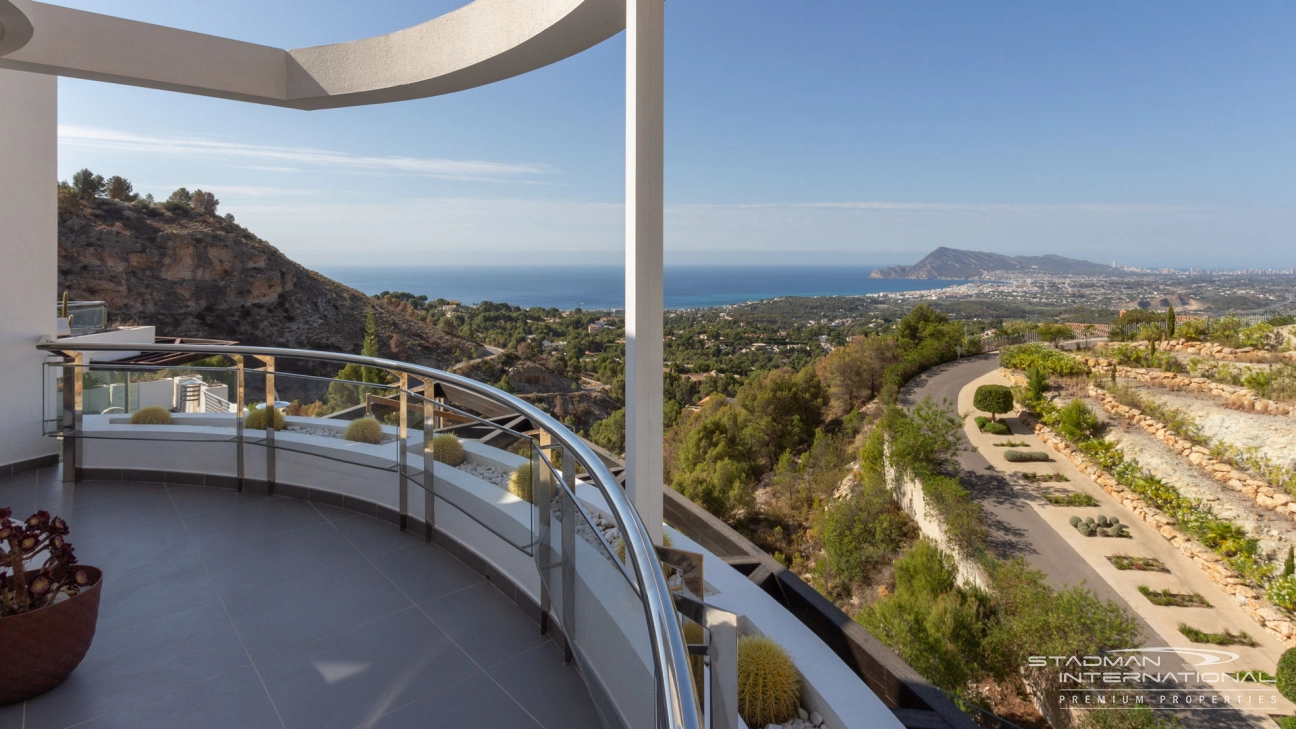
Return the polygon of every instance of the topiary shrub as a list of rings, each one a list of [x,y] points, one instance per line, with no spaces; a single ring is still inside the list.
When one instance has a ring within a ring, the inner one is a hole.
[[[534,471],[532,463],[526,463],[517,467],[510,477],[508,484],[508,491],[519,498],[530,503],[534,503]]]
[[[430,449],[435,460],[454,467],[461,465],[465,459],[464,450],[459,438],[455,435],[446,433],[434,436]]]
[[[979,410],[991,413],[992,421],[997,419],[997,415],[1011,412],[1013,405],[1013,396],[1010,388],[1003,385],[986,384],[978,387],[974,393],[973,406]]]
[[[738,713],[749,727],[760,727],[787,722],[796,717],[800,703],[801,679],[799,672],[784,649],[772,639],[759,635],[748,635],[738,639]]]
[[[135,425],[170,425],[172,421],[171,414],[168,410],[160,406],[149,406],[138,410],[133,413],[130,418],[130,424]]]
[[[1004,452],[1004,459],[1010,462],[1045,462],[1051,460],[1047,453],[1040,451],[1022,451],[1011,449]]]
[[[367,416],[350,422],[344,433],[344,439],[351,441],[372,444],[381,444],[383,433],[381,424],[372,416]]]
[[[1283,653],[1278,662],[1276,672],[1276,686],[1282,695],[1290,701],[1296,701],[1296,649],[1289,648]]]
[[[258,430],[266,430],[266,416],[267,408],[264,406],[253,410],[244,418],[244,427],[247,429]],[[285,426],[285,417],[276,409],[272,408],[268,410],[274,415],[271,419],[272,429],[277,430],[282,430]]]

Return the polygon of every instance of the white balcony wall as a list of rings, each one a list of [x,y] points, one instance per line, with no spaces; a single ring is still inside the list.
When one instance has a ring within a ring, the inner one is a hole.
[[[46,357],[34,347],[43,338],[55,336],[54,302],[57,298],[57,79],[52,76],[0,70],[0,248],[6,261],[0,268],[0,414],[0,466],[54,454],[56,441],[42,437],[42,363]]]

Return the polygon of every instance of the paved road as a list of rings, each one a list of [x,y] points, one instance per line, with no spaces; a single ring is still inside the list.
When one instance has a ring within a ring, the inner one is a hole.
[[[1130,605],[1051,528],[1028,503],[1029,496],[1021,492],[963,438],[968,450],[960,455],[961,481],[983,507],[990,533],[987,546],[999,558],[1021,557],[1045,574],[1052,585],[1058,587],[1083,583],[1100,597],[1111,600],[1129,609]],[[910,406],[929,396],[938,403],[946,399],[955,407],[963,386],[999,367],[997,354],[992,353],[967,358],[936,368],[914,379],[902,393],[902,404]],[[1178,711],[1181,720],[1188,729],[1235,729],[1274,726],[1257,717],[1232,710]],[[1137,619],[1146,647],[1167,645],[1135,611],[1130,609]],[[1163,670],[1193,670],[1186,665],[1167,658]]]

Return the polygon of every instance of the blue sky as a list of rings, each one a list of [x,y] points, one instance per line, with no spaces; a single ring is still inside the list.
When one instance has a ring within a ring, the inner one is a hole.
[[[672,0],[667,4],[666,213],[667,262],[910,263],[938,245],[1013,253],[1049,253],[1139,265],[1235,267],[1296,265],[1296,101],[1291,93],[1296,62],[1296,5],[1286,2],[1147,2],[1027,3]],[[621,35],[583,54],[522,77],[451,96],[358,109],[303,112],[66,79],[60,80],[60,177],[86,166],[102,174],[122,174],[159,198],[181,185],[214,190],[241,223],[306,265],[532,262],[619,262],[622,255],[624,40]],[[342,2],[335,0],[234,0],[202,6],[158,0],[78,0],[64,5],[289,48],[391,32],[451,10],[456,0]]]

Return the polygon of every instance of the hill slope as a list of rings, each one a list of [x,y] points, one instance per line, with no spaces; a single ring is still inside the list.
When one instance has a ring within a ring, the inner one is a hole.
[[[75,300],[104,300],[113,319],[157,326],[158,335],[232,339],[244,344],[359,353],[367,311],[375,313],[380,355],[440,368],[489,353],[478,343],[446,333],[425,322],[376,304],[361,292],[306,269],[242,227],[215,216],[183,211],[173,213],[156,206],[148,215],[115,201],[96,199],[59,213],[59,287]]]
[[[1035,256],[1008,256],[986,252],[962,250],[940,247],[912,266],[896,266],[872,271],[871,278],[948,279],[976,279],[996,271],[1080,275],[1116,275],[1118,271],[1107,266],[1055,255]]]

